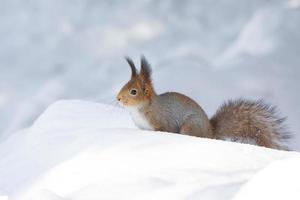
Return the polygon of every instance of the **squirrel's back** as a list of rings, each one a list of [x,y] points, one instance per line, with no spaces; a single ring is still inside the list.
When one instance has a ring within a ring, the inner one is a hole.
[[[232,100],[225,103],[219,108],[216,114],[212,117],[210,121],[212,125],[214,134],[217,139],[236,141],[244,143],[250,143],[271,148],[280,149],[286,149],[284,145],[285,140],[290,138],[290,136],[286,130],[283,124],[285,118],[278,117],[276,111],[276,107],[267,104],[261,100],[257,101],[253,101],[241,99],[237,100]]]
[[[147,117],[151,120],[153,126],[158,130],[172,132],[176,132],[180,133],[185,134],[185,130],[182,128],[185,123],[189,123],[194,121],[196,126],[197,126],[197,130],[189,130],[188,134],[201,137],[212,137],[212,133],[210,124],[208,118],[206,114],[199,104],[190,98],[182,94],[174,92],[168,92],[156,96],[153,98],[150,105],[142,108],[142,112],[147,113]]]

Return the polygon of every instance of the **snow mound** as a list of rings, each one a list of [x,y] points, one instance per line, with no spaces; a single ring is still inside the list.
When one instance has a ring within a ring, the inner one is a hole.
[[[300,161],[300,154],[295,152],[286,152],[249,145],[166,133],[139,130],[134,126],[128,113],[119,108],[95,103],[69,100],[57,102],[49,107],[35,122],[29,129],[13,134],[0,144],[0,193],[14,200],[93,200],[97,199],[114,200],[126,199],[135,200],[161,199],[186,200],[202,199],[206,200],[238,198],[243,195],[243,185],[249,181],[244,190],[259,191],[255,186],[255,179],[264,180],[263,176],[256,178],[255,174],[277,160],[287,164],[281,166],[289,170],[290,165],[284,159],[291,159]],[[284,182],[283,187],[289,187],[292,182]],[[284,176],[284,170],[278,171],[280,177]],[[250,179],[255,176],[252,186]],[[300,173],[294,170],[293,173]]]
[[[299,170],[300,168],[300,158],[289,158],[291,159],[286,159],[275,162],[259,172],[256,176],[247,183],[237,194],[234,200],[242,200],[265,199],[280,200],[285,199],[294,200],[298,200],[300,196],[299,184],[300,176]]]

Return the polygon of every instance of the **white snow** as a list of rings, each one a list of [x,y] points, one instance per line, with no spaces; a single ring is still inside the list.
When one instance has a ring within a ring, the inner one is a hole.
[[[294,200],[298,200],[300,196],[300,185],[299,187],[300,173],[299,171],[300,167],[300,158],[290,158],[274,162],[259,172],[248,182],[245,185],[237,194],[233,200],[242,200],[265,199],[280,200],[285,199]]]
[[[273,15],[274,12],[275,11],[268,7],[269,8],[262,8],[256,11],[249,21],[242,29],[236,41],[233,41],[231,45],[225,50],[223,54],[218,57],[214,63],[215,67],[222,68],[230,66],[227,62],[238,59],[241,55],[245,54],[251,56],[255,56],[259,57],[270,54],[274,50],[276,45],[277,45],[275,40],[274,42],[273,33],[279,25],[277,15]]]
[[[299,8],[300,6],[300,0],[289,0],[288,3],[289,6],[293,8]]]
[[[283,194],[282,191],[292,191],[293,193],[285,193],[285,199],[295,199],[300,197],[295,188],[300,185],[299,170],[300,154],[295,152],[288,152],[269,149],[250,145],[186,136],[175,134],[139,130],[134,126],[130,116],[126,111],[115,107],[90,102],[71,100],[58,102],[50,106],[28,129],[12,134],[0,144],[0,195],[9,197],[9,200],[118,200],[122,199],[139,200],[161,200],[169,199],[178,200],[202,200],[243,199],[250,192],[255,200],[262,186],[267,187],[266,192],[273,191],[272,196],[276,197],[276,194]]]

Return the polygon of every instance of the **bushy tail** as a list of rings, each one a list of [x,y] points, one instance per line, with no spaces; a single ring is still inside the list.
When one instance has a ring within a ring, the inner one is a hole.
[[[221,139],[253,144],[270,148],[286,150],[288,149],[284,146],[285,141],[290,138],[290,134],[286,131],[286,127],[284,125],[285,118],[279,117],[276,111],[276,107],[268,105],[263,100],[255,101],[251,101],[242,99],[238,99],[240,100],[229,101],[221,106],[211,120],[211,123],[213,127],[215,136],[216,138]]]

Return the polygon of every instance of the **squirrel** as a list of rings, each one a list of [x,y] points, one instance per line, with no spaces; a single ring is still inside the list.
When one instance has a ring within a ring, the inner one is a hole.
[[[261,100],[255,101],[242,99],[234,100],[230,100],[222,105],[217,111],[215,115],[210,119],[200,105],[190,98],[182,94],[174,92],[167,92],[159,95],[155,92],[151,77],[152,71],[150,65],[143,55],[141,58],[141,68],[139,73],[131,58],[125,57],[131,69],[131,78],[129,82],[125,84],[118,94],[116,99],[130,112],[136,126],[141,129],[176,133],[193,136],[216,139],[226,140],[243,143],[252,144],[269,148],[284,150],[288,150],[282,143],[291,137],[285,129],[284,123],[285,119],[277,116],[276,111],[276,107],[268,105]]]

